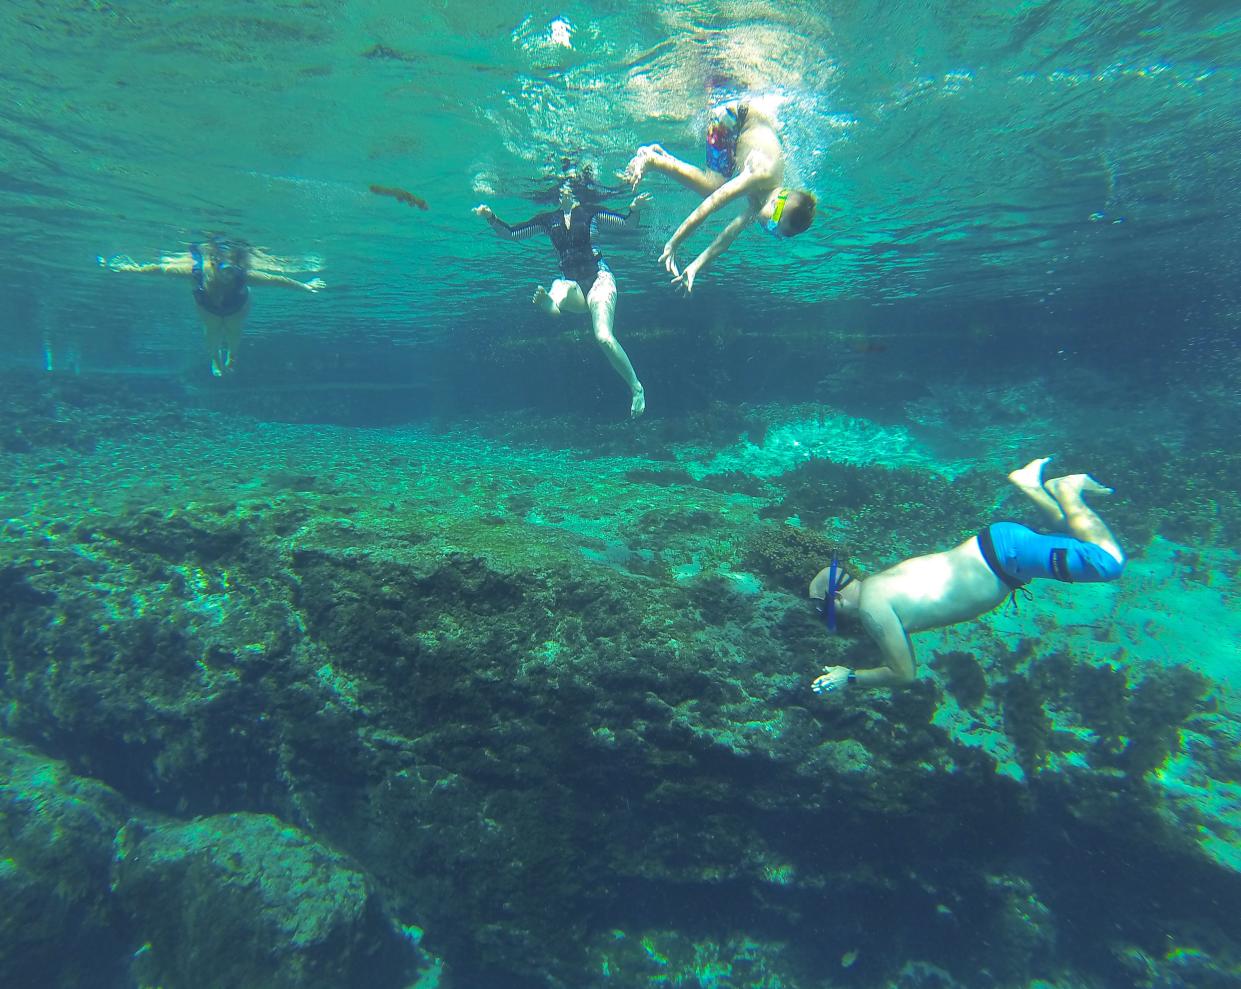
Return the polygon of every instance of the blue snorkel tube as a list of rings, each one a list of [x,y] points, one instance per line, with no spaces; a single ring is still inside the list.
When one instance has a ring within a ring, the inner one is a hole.
[[[831,632],[836,632],[836,618],[835,601],[836,593],[842,585],[838,583],[839,565],[838,554],[833,551],[830,563],[828,581],[823,606],[819,609],[825,624]]]

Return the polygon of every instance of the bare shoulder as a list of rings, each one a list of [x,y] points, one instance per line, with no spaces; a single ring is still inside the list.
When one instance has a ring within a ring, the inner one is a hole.
[[[873,576],[864,580],[858,606],[858,616],[865,631],[875,641],[882,644],[888,636],[895,634],[903,637],[904,629],[893,599],[890,588],[881,576]]]
[[[891,611],[894,587],[892,576],[897,567],[866,577],[862,582],[858,601],[858,612],[865,623],[869,617]]]
[[[748,97],[740,101],[741,108],[745,111],[743,129],[749,129],[753,127],[766,127],[774,129],[778,124],[776,107],[772,100],[761,97]]]

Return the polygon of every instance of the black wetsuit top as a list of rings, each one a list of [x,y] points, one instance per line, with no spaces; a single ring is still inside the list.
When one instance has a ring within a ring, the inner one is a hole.
[[[203,258],[196,246],[191,248],[193,288],[193,294],[196,304],[206,312],[221,317],[231,316],[244,309],[249,300],[249,290],[246,284],[246,273],[244,268],[239,268],[227,263],[221,265],[221,269],[228,268],[235,270],[237,274],[229,286],[229,290],[221,299],[213,300],[207,293],[204,281]]]
[[[594,249],[591,238],[602,226],[617,229],[635,229],[639,218],[632,210],[626,216],[602,207],[577,204],[571,209],[569,225],[565,225],[563,212],[558,209],[539,214],[525,222],[511,226],[494,217],[488,219],[497,234],[513,240],[523,240],[540,233],[546,233],[558,253],[561,270],[565,278],[578,283],[584,295],[588,294],[599,272],[607,269],[602,256]]]

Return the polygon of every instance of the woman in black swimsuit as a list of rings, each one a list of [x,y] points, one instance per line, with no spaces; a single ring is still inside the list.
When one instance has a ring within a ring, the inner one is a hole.
[[[124,262],[111,264],[112,270],[150,274],[167,274],[191,277],[193,295],[203,326],[213,374],[218,377],[235,370],[234,354],[239,346],[241,331],[250,306],[249,284],[273,284],[315,293],[326,286],[318,277],[306,283],[283,275],[252,269],[249,249],[245,244],[212,237],[203,244],[191,244],[188,256],[147,264]]]
[[[539,214],[523,223],[511,226],[498,218],[487,204],[474,208],[475,214],[485,218],[495,233],[504,239],[523,240],[538,234],[547,234],[558,254],[563,278],[553,281],[550,291],[539,285],[531,300],[550,315],[557,316],[563,311],[590,313],[595,337],[614,369],[631,391],[630,416],[641,416],[645,409],[644,390],[624,350],[615,338],[613,331],[617,292],[616,282],[604,259],[593,247],[592,235],[601,229],[635,230],[639,227],[641,207],[651,198],[642,194],[631,201],[629,214],[623,215],[596,205],[583,205],[575,201],[570,186],[566,183],[561,190],[560,208]]]

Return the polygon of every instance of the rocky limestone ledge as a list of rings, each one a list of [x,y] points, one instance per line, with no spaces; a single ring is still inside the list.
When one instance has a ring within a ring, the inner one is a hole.
[[[0,744],[0,853],[0,893],[7,904],[0,921],[0,985],[55,987],[157,985],[172,989],[260,989],[407,986],[422,964],[414,939],[387,915],[369,879],[340,854],[269,815],[230,814],[183,822],[140,816],[109,786],[71,774],[65,766],[4,739]]]

